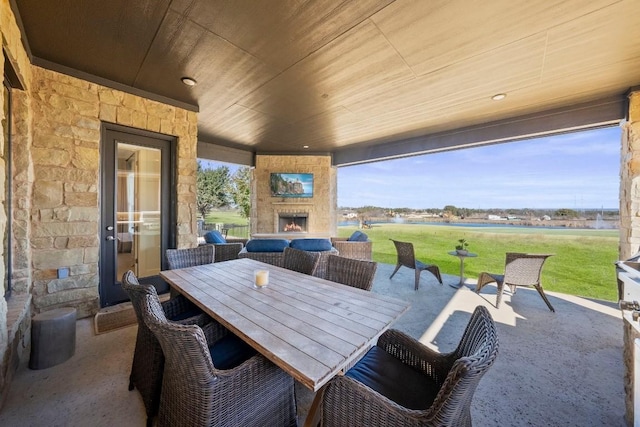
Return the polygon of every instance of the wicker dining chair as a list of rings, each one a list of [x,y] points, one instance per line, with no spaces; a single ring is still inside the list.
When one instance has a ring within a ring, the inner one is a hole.
[[[122,287],[127,293],[131,300],[138,323],[138,329],[129,382],[129,390],[137,388],[141,395],[144,403],[147,415],[147,426],[151,426],[154,418],[158,411],[164,361],[164,357],[160,345],[154,335],[148,328],[143,320],[143,299],[146,295],[157,300],[160,305],[156,290],[152,285],[140,284],[134,273],[130,269],[122,276]],[[212,321],[208,316],[203,313],[192,303],[183,296],[179,296],[160,304],[165,316],[169,319],[186,324],[195,324],[204,325]]]
[[[215,259],[215,247],[212,245],[202,245],[194,248],[174,249],[167,249],[165,253],[167,261],[168,268],[172,270],[175,269],[183,268],[213,263]]]
[[[420,261],[415,258],[414,248],[412,243],[396,241],[397,240],[390,239],[394,243],[397,253],[397,264],[393,272],[390,277],[391,280],[400,267],[404,266],[415,270],[415,290],[418,290],[420,277],[421,272],[426,270],[433,274],[437,279],[441,285],[443,284],[442,277],[438,266],[433,264],[426,264]]]
[[[496,308],[498,308],[501,302],[503,291],[505,285],[509,286],[512,294],[515,294],[517,286],[534,287],[552,312],[556,312],[544,292],[541,283],[541,274],[543,266],[547,258],[554,256],[551,254],[506,253],[505,269],[504,274],[496,274],[484,272],[480,273],[475,291],[479,293],[484,286],[489,283],[496,282],[497,286],[497,291]]]
[[[320,257],[320,253],[318,252],[307,251],[289,247],[285,247],[283,252],[282,267],[287,269],[309,275],[314,275],[319,265]]]
[[[340,255],[329,255],[327,262],[327,269],[325,278],[331,281],[370,291],[372,286],[377,266],[376,262],[370,261],[347,258]]]
[[[297,425],[294,382],[293,378],[259,354],[253,352],[250,357],[236,358],[221,363],[219,358],[226,358],[224,353],[229,347],[228,343],[222,343],[227,337],[206,336],[205,331],[196,325],[184,325],[167,322],[158,303],[148,296],[145,300],[146,309],[144,313],[145,322],[158,339],[166,356],[157,427],[188,426],[293,426]]]
[[[396,330],[387,330],[379,339],[377,344],[343,376],[335,376],[327,385],[322,398],[321,425],[327,427],[374,426],[471,426],[470,405],[478,383],[494,362],[498,352],[498,339],[494,321],[486,308],[478,305],[475,309],[456,349],[450,353],[437,353],[409,336]]]

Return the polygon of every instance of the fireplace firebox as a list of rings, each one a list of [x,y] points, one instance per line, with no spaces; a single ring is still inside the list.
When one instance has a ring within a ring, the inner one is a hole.
[[[308,213],[278,213],[278,233],[303,232],[307,232],[308,230],[307,226],[308,218]]]

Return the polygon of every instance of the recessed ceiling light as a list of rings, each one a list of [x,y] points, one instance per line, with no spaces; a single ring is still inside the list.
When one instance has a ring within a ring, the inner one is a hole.
[[[500,93],[500,94],[493,95],[491,99],[495,101],[497,101],[505,99],[507,95],[504,93]]]
[[[308,145],[304,145],[303,148],[303,149],[307,149],[310,147]]]
[[[188,86],[195,86],[197,83],[195,79],[188,77],[182,77],[181,79],[182,83]]]

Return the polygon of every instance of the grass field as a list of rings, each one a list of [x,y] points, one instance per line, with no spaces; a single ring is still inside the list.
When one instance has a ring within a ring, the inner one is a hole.
[[[547,260],[543,269],[542,280],[544,289],[590,298],[617,301],[617,285],[614,263],[618,258],[618,230],[599,230],[489,227],[485,228],[408,224],[375,224],[372,229],[364,230],[373,242],[373,259],[378,262],[396,264],[396,251],[390,239],[413,242],[417,258],[424,262],[437,264],[443,274],[459,275],[459,259],[446,253],[453,250],[458,239],[465,238],[470,243],[469,250],[479,257],[465,260],[465,276],[475,279],[481,271],[503,273],[505,252],[551,253],[556,255]],[[338,234],[344,237],[349,236],[357,227],[339,227]]]
[[[207,223],[219,223],[236,224],[240,224],[244,225],[248,224],[248,219],[244,218],[236,211],[215,211],[213,210],[206,216],[205,221]]]
[[[465,238],[470,242],[469,250],[479,257],[465,260],[465,275],[475,279],[481,271],[503,273],[505,252],[551,253],[555,255],[547,260],[543,269],[542,282],[545,290],[556,291],[573,295],[612,301],[617,301],[617,286],[614,262],[618,260],[618,230],[532,228],[522,227],[464,227],[416,224],[374,224],[373,228],[364,230],[373,242],[373,257],[375,261],[392,264],[396,263],[396,252],[390,238],[414,243],[417,258],[424,262],[437,264],[444,274],[459,275],[459,259],[446,253],[453,250],[458,239]],[[213,211],[205,222],[247,224],[247,219],[241,217],[237,212],[225,211]],[[351,235],[357,228],[353,226],[338,227],[338,235],[344,237]]]

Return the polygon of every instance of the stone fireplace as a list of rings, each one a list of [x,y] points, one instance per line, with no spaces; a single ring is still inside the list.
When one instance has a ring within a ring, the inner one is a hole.
[[[310,155],[302,156],[261,154],[256,156],[252,177],[250,225],[252,238],[267,238],[271,237],[284,238],[318,237],[327,238],[337,234],[337,176],[336,169],[332,164],[330,155]],[[288,197],[274,197],[270,188],[270,173],[300,173],[313,174],[313,196],[304,198]]]

